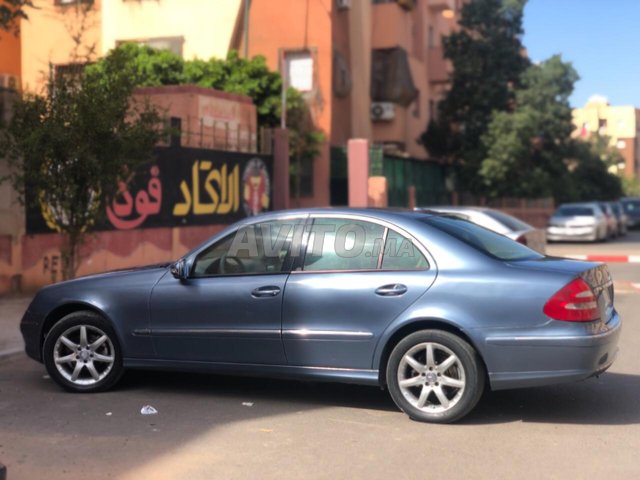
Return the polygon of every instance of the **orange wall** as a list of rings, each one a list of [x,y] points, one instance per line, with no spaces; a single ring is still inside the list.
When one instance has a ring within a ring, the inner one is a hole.
[[[101,55],[101,0],[95,0],[90,10],[86,15],[82,13],[84,7],[79,7],[75,5],[56,6],[53,0],[34,0],[34,8],[29,10],[29,20],[21,23],[22,50],[21,55],[22,85],[25,90],[34,91],[39,91],[43,88],[48,77],[50,64],[65,64],[75,61],[82,61],[88,58],[95,60]],[[80,48],[76,49],[72,37],[80,35],[82,40]]]
[[[271,70],[280,70],[280,58],[283,50],[297,50],[308,49],[315,53],[315,90],[309,96],[311,111],[315,123],[327,139],[320,156],[314,163],[314,197],[301,199],[300,206],[329,205],[329,146],[328,139],[331,138],[332,115],[332,12],[336,2],[323,0],[253,0],[251,4],[249,36],[249,56],[264,55]],[[239,52],[243,52],[244,47],[242,44]]]
[[[21,71],[21,51],[20,38],[12,33],[0,31],[0,74],[8,74],[20,77]]]

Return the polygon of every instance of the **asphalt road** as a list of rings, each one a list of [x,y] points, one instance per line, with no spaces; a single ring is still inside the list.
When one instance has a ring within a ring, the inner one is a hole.
[[[125,478],[130,479],[336,479],[525,478],[548,479],[640,479],[640,326],[638,320],[640,293],[632,290],[617,294],[616,304],[625,321],[619,357],[609,372],[598,378],[568,385],[485,394],[475,411],[459,424],[440,426],[416,423],[397,411],[386,392],[370,387],[214,376],[137,372],[128,373],[118,390],[102,394],[82,395],[63,393],[46,375],[43,366],[21,356],[0,362],[0,462],[8,465],[8,480]],[[610,267],[616,281],[640,282],[640,266],[615,264]],[[139,409],[149,403],[160,412],[153,416],[142,416]]]

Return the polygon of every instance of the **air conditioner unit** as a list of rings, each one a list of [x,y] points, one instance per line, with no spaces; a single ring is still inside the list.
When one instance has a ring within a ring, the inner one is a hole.
[[[337,8],[340,10],[348,9],[351,8],[351,0],[336,0]]]
[[[389,121],[395,119],[395,107],[394,103],[390,102],[372,102],[371,107],[371,119],[374,121]]]
[[[8,89],[13,90],[18,90],[19,86],[19,81],[17,76],[8,74],[0,74],[0,88]]]

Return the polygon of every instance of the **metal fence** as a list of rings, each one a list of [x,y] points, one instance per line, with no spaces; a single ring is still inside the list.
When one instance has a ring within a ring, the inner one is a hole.
[[[216,150],[252,153],[272,154],[272,129],[262,127],[257,132],[248,127],[235,122],[213,121],[207,121],[202,118],[188,116],[184,118],[172,117],[167,123],[169,130],[168,138],[160,145],[165,146],[178,146]]]

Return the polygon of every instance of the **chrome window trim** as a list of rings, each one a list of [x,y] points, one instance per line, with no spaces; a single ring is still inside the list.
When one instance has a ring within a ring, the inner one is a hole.
[[[330,218],[355,220],[372,223],[376,224],[385,228],[384,238],[385,242],[388,235],[388,231],[391,230],[411,240],[414,246],[423,254],[429,265],[426,269],[400,270],[384,270],[381,268],[374,269],[336,270],[316,270],[312,271],[298,270],[291,271],[291,274],[336,273],[385,272],[424,272],[432,270],[436,267],[436,262],[422,243],[411,234],[402,228],[388,221],[366,215],[358,214],[332,213],[310,213],[307,219],[312,221],[318,218]],[[309,232],[303,240],[305,247],[308,247],[308,242]],[[382,255],[386,246],[383,242]]]

